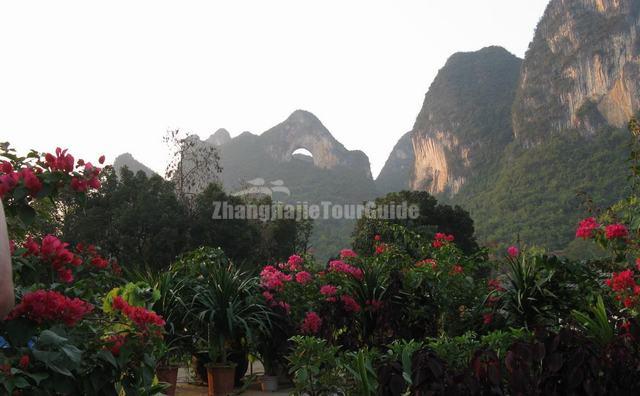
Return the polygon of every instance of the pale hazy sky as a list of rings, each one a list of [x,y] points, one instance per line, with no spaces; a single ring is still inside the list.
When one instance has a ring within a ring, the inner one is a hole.
[[[450,55],[458,51],[473,51],[489,45],[500,45],[522,58],[548,0],[376,0],[132,1],[2,1],[0,7],[0,141],[10,141],[20,152],[28,149],[53,150],[58,144],[89,160],[105,153],[110,160],[126,151],[155,170],[163,171],[168,156],[161,140],[167,129],[180,128],[205,138],[220,127],[228,129],[233,137],[246,130],[259,134],[283,120],[296,109],[311,110],[346,148],[363,150],[371,159],[373,175],[377,175],[399,137],[411,129],[431,81]]]

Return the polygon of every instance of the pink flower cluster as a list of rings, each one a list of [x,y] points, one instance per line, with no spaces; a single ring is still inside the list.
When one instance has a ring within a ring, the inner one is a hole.
[[[339,289],[335,286],[328,284],[321,286],[320,291],[321,294],[326,297],[330,297],[335,296],[338,290]]]
[[[307,334],[316,334],[319,332],[322,325],[322,320],[316,312],[311,311],[306,313],[305,319],[303,321],[301,328],[302,333]]]
[[[300,271],[302,272],[298,272],[295,276],[295,279],[297,283],[304,285],[311,282],[313,280],[312,275],[308,272],[304,271]]]
[[[356,279],[361,280],[363,279],[363,273],[361,269],[354,266],[348,264],[343,261],[339,260],[334,260],[329,263],[329,271],[348,274]]]
[[[266,289],[279,291],[284,287],[284,283],[292,281],[292,276],[288,275],[277,269],[273,266],[265,266],[260,274],[261,282],[261,286]]]
[[[279,265],[280,269],[288,270],[294,272],[302,270],[304,261],[301,256],[297,255],[291,255],[288,260],[287,263],[281,264]]]

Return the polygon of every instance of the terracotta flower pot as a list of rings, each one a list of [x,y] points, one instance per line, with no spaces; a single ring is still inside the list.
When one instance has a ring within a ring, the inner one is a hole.
[[[178,372],[178,367],[158,367],[156,370],[156,374],[160,382],[164,382],[170,384],[170,387],[164,391],[167,396],[175,396]]]
[[[279,385],[277,376],[269,376],[265,375],[260,378],[261,387],[262,391],[267,392],[274,392],[278,390]]]
[[[235,366],[225,365],[207,365],[208,387],[208,396],[226,396],[232,393],[234,388],[235,370]]]

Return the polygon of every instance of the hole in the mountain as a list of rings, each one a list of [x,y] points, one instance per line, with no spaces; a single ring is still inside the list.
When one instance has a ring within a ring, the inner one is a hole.
[[[309,161],[313,162],[313,154],[308,150],[304,148],[299,148],[295,150],[294,150],[292,154],[291,155],[293,159],[297,159],[302,160]]]

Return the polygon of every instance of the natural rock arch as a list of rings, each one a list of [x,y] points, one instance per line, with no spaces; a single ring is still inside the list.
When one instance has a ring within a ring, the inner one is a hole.
[[[333,169],[339,166],[344,166],[352,168],[363,169],[370,178],[371,173],[368,158],[361,151],[349,151],[339,142],[330,133],[314,115],[306,111],[297,110],[284,122],[265,132],[261,137],[266,142],[265,149],[267,153],[277,161],[286,162],[291,161],[294,152],[301,148],[307,150],[311,155],[315,166],[325,169]]]

